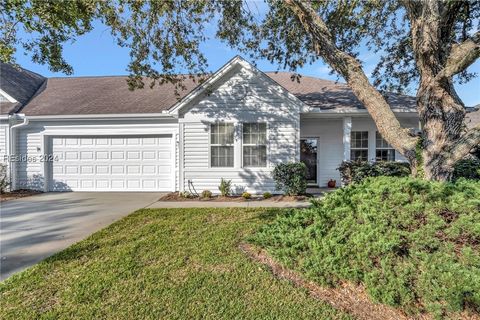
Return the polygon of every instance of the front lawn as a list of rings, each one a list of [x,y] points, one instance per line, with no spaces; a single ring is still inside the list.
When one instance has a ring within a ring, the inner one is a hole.
[[[438,318],[480,318],[480,181],[459,180],[455,183],[429,182],[411,178],[378,177],[353,184],[328,195],[311,208],[280,216],[273,223],[265,225],[250,239],[257,245],[262,247],[279,262],[321,285],[338,285],[346,281],[363,285],[373,300],[402,309],[411,315],[427,313]]]
[[[280,210],[234,208],[230,209],[144,209],[137,212],[33,267],[8,279],[0,285],[0,303],[3,319],[63,318],[68,319],[76,318],[89,319],[108,318],[127,319],[138,318],[198,319],[202,318],[217,319],[329,319],[348,318],[345,314],[309,296],[304,290],[293,287],[289,282],[275,279],[267,269],[249,260],[238,248],[238,243],[260,225],[273,218]]]

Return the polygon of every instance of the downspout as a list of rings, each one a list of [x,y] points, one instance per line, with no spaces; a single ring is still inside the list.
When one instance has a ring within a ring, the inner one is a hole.
[[[23,122],[18,124],[10,125],[9,140],[9,164],[10,182],[11,190],[15,190],[17,185],[16,176],[16,162],[14,158],[16,153],[16,136],[14,130],[29,124],[29,120],[25,114],[15,114],[11,116],[12,121],[13,119],[17,120],[18,118],[23,119]],[[11,123],[9,120],[9,124]]]

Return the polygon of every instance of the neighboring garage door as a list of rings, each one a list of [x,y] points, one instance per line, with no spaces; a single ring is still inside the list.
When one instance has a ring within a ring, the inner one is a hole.
[[[51,144],[53,159],[49,189],[55,191],[174,191],[174,163],[172,147],[172,136],[163,136],[107,136],[87,137],[52,137]]]

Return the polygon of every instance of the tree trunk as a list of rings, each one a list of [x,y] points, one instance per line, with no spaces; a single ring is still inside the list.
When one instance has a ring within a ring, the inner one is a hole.
[[[445,181],[451,178],[454,165],[480,143],[480,127],[465,132],[465,107],[454,90],[452,78],[473,63],[480,55],[480,32],[459,44],[452,44],[452,31],[454,27],[455,16],[458,12],[458,6],[454,3],[431,0],[419,1],[403,0],[410,21],[413,51],[420,76],[420,85],[417,94],[417,108],[422,126],[421,141],[409,134],[408,130],[402,127],[384,98],[370,83],[357,59],[338,48],[328,27],[312,6],[310,1],[300,0],[284,0],[286,4],[298,18],[300,22],[312,38],[316,53],[320,56],[345,79],[355,95],[364,105],[372,117],[379,131],[385,140],[408,159],[411,165],[413,175],[429,180]]]
[[[428,180],[446,181],[451,178],[454,163],[450,162],[452,148],[461,136],[464,130],[465,107],[457,95],[453,86],[452,76],[445,76],[445,66],[449,59],[448,42],[449,35],[443,28],[440,5],[437,1],[417,2],[409,1],[407,6],[411,27],[412,41],[415,59],[420,75],[420,84],[417,93],[417,107],[422,127],[422,140],[419,146],[421,150],[417,150],[421,157],[423,169],[423,177]]]
[[[422,127],[422,137],[420,145],[424,178],[428,180],[445,181],[450,180],[453,170],[454,163],[450,162],[452,146],[458,141],[464,130],[465,109],[462,103],[459,99],[450,80],[445,79],[440,81],[433,80],[428,76],[428,72],[424,72],[417,95],[417,106]]]

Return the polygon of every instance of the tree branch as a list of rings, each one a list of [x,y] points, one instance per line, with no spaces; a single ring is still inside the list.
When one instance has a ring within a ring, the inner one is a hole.
[[[459,139],[455,143],[450,150],[451,155],[447,160],[448,165],[452,166],[456,164],[455,163],[464,158],[476,147],[480,146],[480,125],[469,130]]]
[[[449,78],[463,71],[476,61],[480,56],[480,31],[479,31],[471,37],[459,44],[454,44],[452,48],[449,56],[447,59],[445,67],[437,74],[436,79],[437,81]]]
[[[316,53],[320,56],[336,71],[343,76],[349,86],[355,95],[363,104],[367,109],[384,139],[398,151],[412,161],[415,157],[415,147],[417,142],[417,138],[410,135],[408,130],[402,127],[385,99],[375,87],[371,85],[363,70],[359,61],[347,53],[339,50],[334,41],[332,34],[323,20],[311,6],[309,2],[300,0],[284,0],[286,5],[290,8],[297,17],[304,28],[311,36],[315,47]]]

